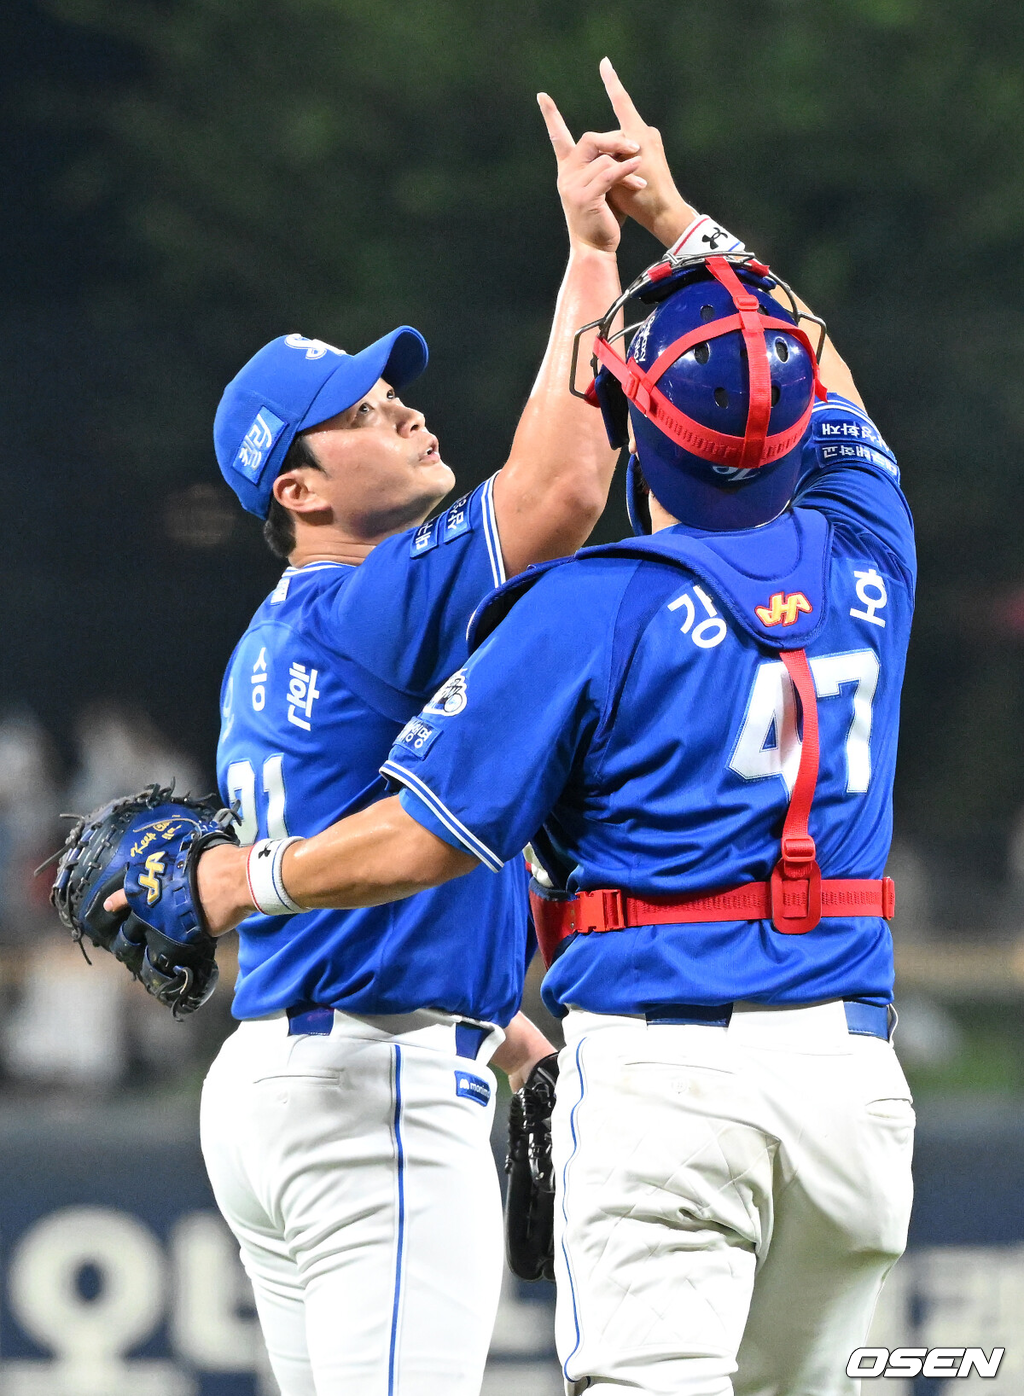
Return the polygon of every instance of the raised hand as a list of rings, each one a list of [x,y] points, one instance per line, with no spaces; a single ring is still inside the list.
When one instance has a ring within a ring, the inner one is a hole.
[[[599,73],[624,136],[635,142],[641,152],[636,171],[644,181],[641,187],[621,181],[609,189],[608,200],[619,215],[627,215],[647,229],[665,245],[670,245],[696,215],[677,189],[667,162],[660,131],[644,121],[609,60],[606,56],[599,65]]]
[[[618,246],[624,211],[617,213],[609,203],[609,191],[619,188],[633,197],[643,189],[645,181],[635,173],[640,161],[638,141],[620,131],[601,133],[588,132],[575,142],[557,106],[547,93],[539,93],[537,98],[555,154],[558,171],[557,186],[565,214],[571,246],[595,248],[600,251],[614,252]]]

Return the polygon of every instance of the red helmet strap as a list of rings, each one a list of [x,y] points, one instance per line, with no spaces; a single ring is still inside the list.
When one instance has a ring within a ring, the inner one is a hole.
[[[737,313],[696,328],[670,344],[647,371],[632,359],[625,360],[607,339],[599,336],[594,347],[597,359],[620,383],[625,394],[638,410],[676,443],[702,459],[735,468],[752,469],[771,463],[787,454],[801,441],[809,422],[814,396],[824,400],[827,393],[819,378],[815,351],[805,331],[789,322],[762,314],[757,298],[743,286],[727,259],[714,256],[706,260],[707,269],[729,292]],[[669,401],[656,385],[666,370],[694,345],[737,330],[743,335],[748,365],[749,399],[745,434],[741,437],[715,431],[695,421]],[[804,413],[792,427],[769,436],[767,432],[771,411],[771,369],[764,336],[767,330],[778,330],[796,338],[808,352],[814,376],[814,390]]]
[[[741,284],[732,267],[722,258],[710,258],[707,264],[708,269],[730,294],[737,311],[747,355],[749,388],[748,410],[740,468],[757,468],[761,463],[771,411],[771,369],[764,337],[763,320],[757,298]]]

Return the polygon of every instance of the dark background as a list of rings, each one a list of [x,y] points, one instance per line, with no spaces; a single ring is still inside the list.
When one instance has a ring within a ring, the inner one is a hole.
[[[7,1189],[0,1291],[4,1390],[26,1356],[55,1368],[10,1309],[11,1276],[37,1226],[67,1206],[112,1206],[111,1177],[176,1173],[177,1191],[143,1190],[136,1221],[154,1232],[173,1299],[172,1220],[209,1207],[195,1156],[195,1099],[206,1064],[230,1026],[231,944],[222,947],[222,988],[202,1014],[179,1028],[104,955],[88,970],[58,928],[31,869],[58,841],[56,817],[190,766],[212,786],[219,678],[232,647],[281,569],[217,473],[209,429],[223,385],[265,340],[293,330],[356,349],[403,321],[425,332],[433,359],[414,395],[466,488],[500,466],[542,350],[566,251],[551,154],[534,94],[550,90],[576,133],[613,124],[595,69],[606,52],[664,139],[682,191],[768,259],[827,321],[881,430],[899,455],[920,541],[919,611],[906,680],[896,815],[898,1046],[921,1110],[913,1250],[888,1288],[878,1341],[1008,1345],[1000,1392],[1022,1389],[1021,1104],[1024,1099],[1024,684],[1022,253],[1024,249],[1024,6],[996,0],[518,0],[0,0],[0,636],[0,1125]],[[506,1296],[487,1396],[556,1390],[547,1316],[523,1344],[526,1305]],[[250,1393],[255,1350],[233,1357],[233,1280],[217,1328],[225,1351],[188,1391]],[[195,1374],[196,1354],[167,1348],[164,1315],[142,1349]],[[645,234],[627,229],[620,262],[631,278],[655,253]],[[597,537],[627,531],[617,488]]]
[[[998,882],[1024,788],[1024,745],[1020,741],[1024,574],[1018,540],[1022,512],[1021,255],[1024,244],[1024,9],[987,0],[733,0],[713,6],[658,0],[482,4],[477,0],[232,0],[4,0],[2,41],[4,218],[0,219],[0,581],[5,639],[0,704],[35,711],[71,765],[75,715],[98,698],[135,706],[209,771],[217,728],[217,682],[230,649],[278,569],[216,473],[209,428],[222,385],[265,339],[293,329],[356,348],[402,320],[424,330],[433,363],[416,396],[465,486],[500,465],[541,349],[565,250],[551,156],[533,93],[549,88],[575,130],[612,124],[595,67],[608,51],[646,115],[661,127],[681,189],[768,258],[826,318],[881,429],[899,455],[920,531],[920,610],[906,683],[897,825],[942,875]],[[624,241],[623,272],[632,276],[653,252],[644,234]],[[599,534],[625,531],[617,499]]]

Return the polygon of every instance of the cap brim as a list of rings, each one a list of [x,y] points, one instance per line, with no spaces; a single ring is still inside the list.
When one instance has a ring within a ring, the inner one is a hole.
[[[324,422],[353,406],[383,377],[394,389],[400,389],[418,377],[425,370],[428,360],[428,348],[423,336],[412,327],[402,325],[356,354],[344,356],[335,371],[325,382],[295,430],[301,431]]]

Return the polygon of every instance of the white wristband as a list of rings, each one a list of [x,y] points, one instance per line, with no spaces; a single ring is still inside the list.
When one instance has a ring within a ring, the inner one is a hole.
[[[297,836],[280,839],[262,839],[252,845],[247,858],[246,871],[250,896],[257,910],[266,915],[286,915],[295,914],[305,910],[287,893],[281,873],[281,865],[285,849],[301,839]]]
[[[706,215],[698,215],[687,227],[669,250],[671,255],[686,257],[687,256],[735,253],[742,253],[746,251],[744,244],[720,225]]]

